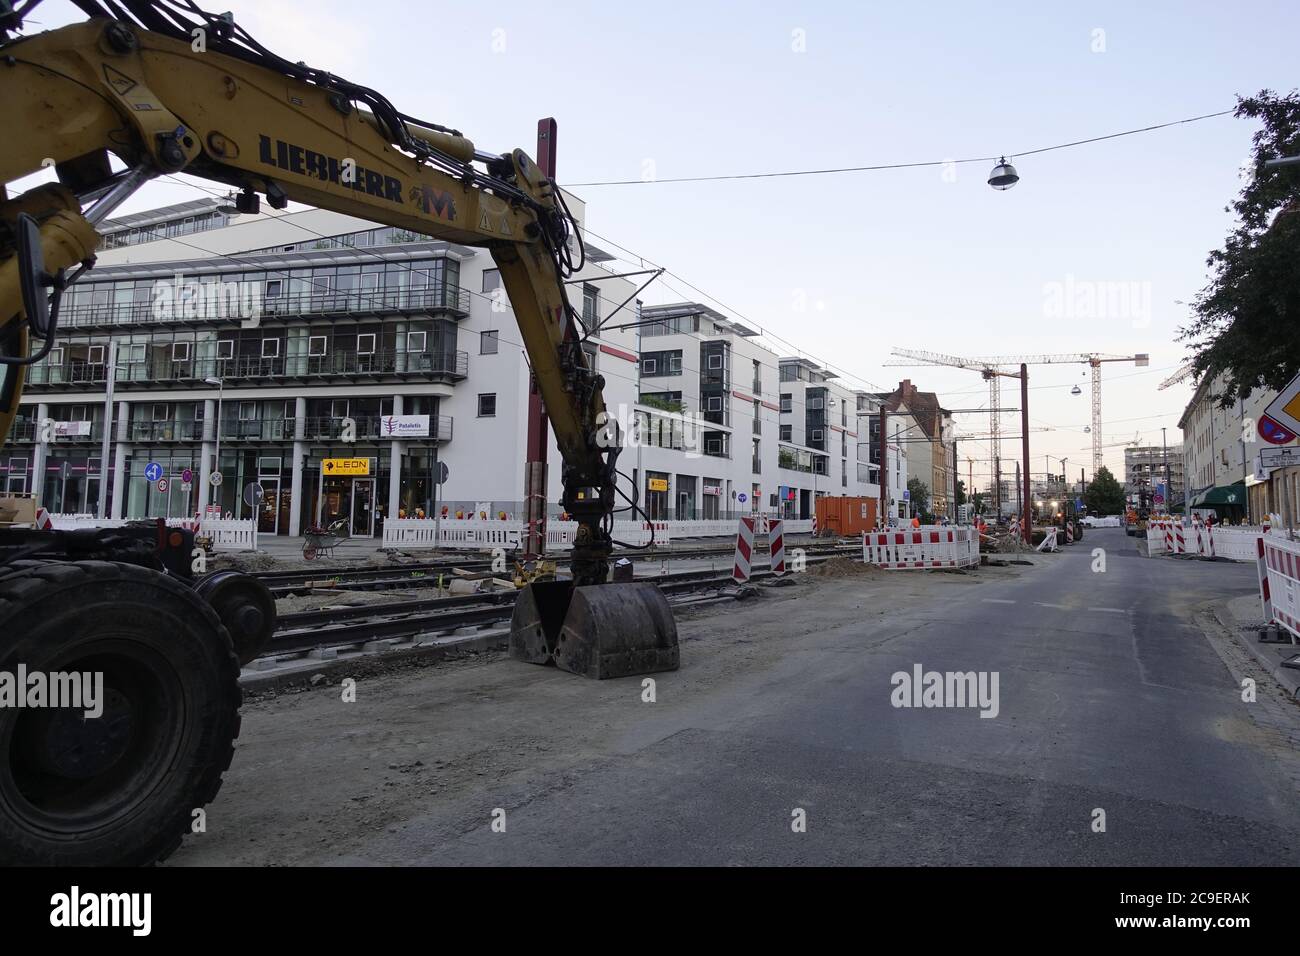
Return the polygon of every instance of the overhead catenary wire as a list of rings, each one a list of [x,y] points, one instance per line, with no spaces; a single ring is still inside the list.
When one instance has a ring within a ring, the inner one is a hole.
[[[868,165],[768,172],[708,175],[628,180],[612,180],[581,182],[565,184],[565,188],[705,182],[732,181],[774,178],[828,175],[993,162],[1003,158],[1021,158],[1197,122],[1234,113],[1236,109],[1228,109],[1166,122],[1027,150],[1006,152],[987,156],[922,161],[885,163]]]

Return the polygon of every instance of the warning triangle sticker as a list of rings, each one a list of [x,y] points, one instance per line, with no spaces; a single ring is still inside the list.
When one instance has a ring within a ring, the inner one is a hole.
[[[103,68],[106,81],[119,95],[124,96],[138,85],[137,82],[109,65],[105,64]]]

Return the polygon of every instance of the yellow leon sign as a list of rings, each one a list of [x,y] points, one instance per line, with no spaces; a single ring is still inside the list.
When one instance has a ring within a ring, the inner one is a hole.
[[[328,476],[368,476],[370,472],[370,458],[327,458],[322,460],[322,472]]]
[[[668,491],[668,483],[667,479],[650,478],[649,481],[649,488],[651,491],[664,492]]]

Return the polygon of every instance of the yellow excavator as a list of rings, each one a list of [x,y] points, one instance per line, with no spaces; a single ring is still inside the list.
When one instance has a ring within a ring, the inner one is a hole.
[[[560,190],[523,151],[485,153],[455,130],[406,115],[375,91],[269,52],[226,14],[210,14],[187,0],[75,0],[86,22],[27,36],[22,21],[40,1],[0,2],[0,308],[0,441],[16,416],[27,368],[47,356],[57,337],[60,294],[94,265],[98,226],[129,196],[157,175],[184,173],[234,187],[241,212],[298,202],[489,250],[501,273],[563,461],[561,505],[578,522],[568,578],[533,582],[518,594],[510,635],[510,656],[599,679],[675,669],[680,661],[675,622],[662,592],[648,583],[608,583],[620,435],[604,413],[602,386],[582,348],[581,320],[564,292],[580,242]],[[120,529],[0,529],[0,693],[20,674],[103,679],[99,716],[68,707],[0,707],[0,862],[23,864],[149,864],[170,854],[190,830],[195,810],[213,800],[231,760],[240,722],[239,663],[254,656],[274,628],[274,603],[257,580],[233,572],[195,577],[190,568],[191,533],[145,525]],[[9,183],[52,166],[59,180],[11,196]]]

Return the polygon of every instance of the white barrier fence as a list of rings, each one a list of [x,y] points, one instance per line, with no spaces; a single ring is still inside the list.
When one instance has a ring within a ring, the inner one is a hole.
[[[1262,558],[1260,562],[1261,592],[1266,615],[1289,631],[1293,644],[1300,638],[1300,541],[1291,541],[1282,536],[1270,534],[1257,538],[1257,542],[1262,542]]]
[[[522,527],[513,522],[476,519],[442,519],[439,523],[430,518],[391,518],[384,521],[381,547],[408,550],[442,548],[456,550],[488,550],[499,547],[516,549],[522,546]],[[650,545],[652,532],[655,546],[666,545],[674,540],[735,536],[736,519],[724,520],[672,520],[651,522],[622,520],[614,521],[613,537],[618,541],[638,547]],[[548,550],[564,550],[572,547],[578,522],[550,519],[546,527],[546,546]],[[784,520],[784,535],[812,533],[812,520]],[[435,542],[435,525],[439,525]]]
[[[1167,554],[1225,558],[1237,561],[1256,561],[1256,540],[1267,533],[1262,526],[1240,526],[1208,525],[1196,519],[1176,518],[1150,518],[1147,530],[1148,556]]]
[[[165,522],[168,527],[186,528],[194,531],[198,535],[211,537],[214,551],[257,551],[257,522],[253,519],[228,519],[166,518]],[[91,514],[54,514],[49,517],[55,530],[70,530],[84,528],[118,528],[126,526],[131,521],[152,521],[156,519],[101,519]]]
[[[914,569],[965,567],[979,565],[979,540],[977,531],[971,526],[936,526],[881,532],[864,532],[863,537],[863,561],[887,569]]]

